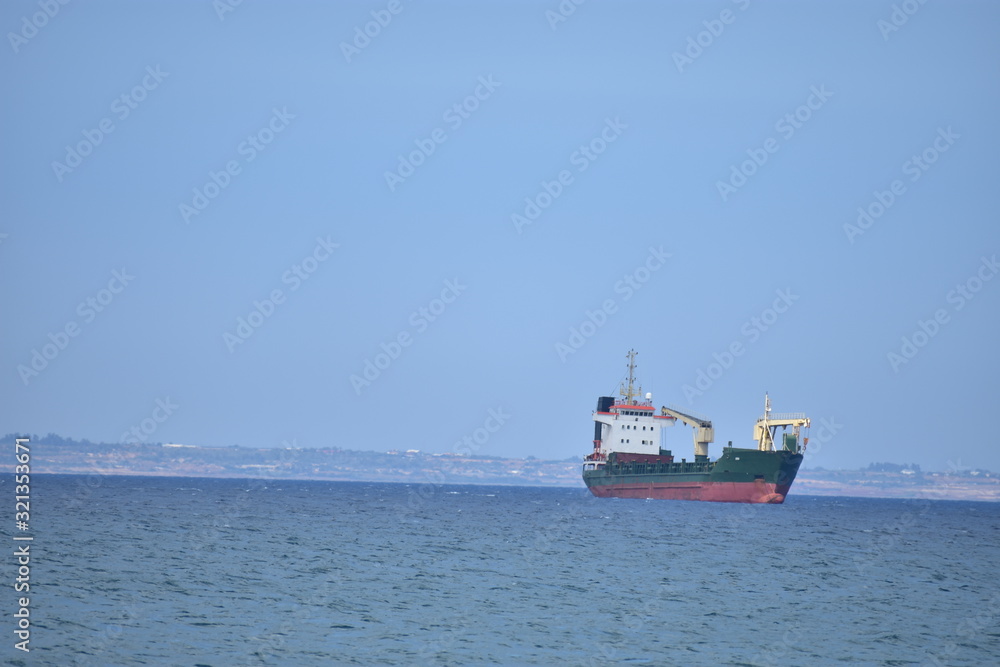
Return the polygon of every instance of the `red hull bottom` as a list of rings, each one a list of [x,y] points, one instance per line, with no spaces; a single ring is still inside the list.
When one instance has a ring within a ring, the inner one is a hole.
[[[637,482],[590,486],[590,491],[597,497],[633,498],[638,499],[666,499],[723,502],[778,504],[783,503],[791,485],[778,485],[758,480],[751,483],[743,482]]]

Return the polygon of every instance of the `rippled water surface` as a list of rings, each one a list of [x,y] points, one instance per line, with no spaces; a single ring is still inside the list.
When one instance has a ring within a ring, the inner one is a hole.
[[[595,499],[584,490],[565,489],[120,477],[41,476],[33,478],[32,652],[14,651],[12,618],[5,612],[5,660],[24,665],[534,664],[767,665],[844,664],[901,665],[919,664],[986,665],[1000,662],[1000,504],[825,498],[791,495],[782,507],[687,502]],[[11,476],[3,476],[0,491],[13,496]],[[8,586],[4,604],[13,612],[16,594]],[[7,557],[6,576],[13,584],[14,559]]]

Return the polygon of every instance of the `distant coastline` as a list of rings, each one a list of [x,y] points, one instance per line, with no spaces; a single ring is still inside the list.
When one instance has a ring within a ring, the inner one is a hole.
[[[113,444],[71,440],[53,434],[32,437],[32,474],[124,475],[170,477],[242,478],[249,479],[384,482],[424,485],[467,484],[583,488],[579,459],[545,460],[532,457],[522,459],[453,454],[428,454],[417,450],[372,452],[333,448],[312,449],[294,448],[201,447],[169,443]],[[805,495],[987,501],[1000,502],[1000,474],[979,470],[926,472],[885,463],[874,470],[847,470],[801,469],[791,493]],[[13,461],[2,466],[4,472],[14,473]],[[7,435],[9,442],[25,435]]]

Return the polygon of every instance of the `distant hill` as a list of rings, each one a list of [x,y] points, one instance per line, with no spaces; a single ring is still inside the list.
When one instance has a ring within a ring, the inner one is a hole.
[[[372,452],[330,448],[318,449],[290,447],[280,448],[206,447],[169,443],[97,443],[77,441],[52,434],[45,436],[6,435],[6,441],[13,442],[15,437],[30,437],[33,471],[40,473],[114,474],[300,479],[319,479],[426,483],[539,485],[544,486],[583,486],[577,460],[549,461],[534,458],[514,459],[478,455],[428,454],[413,450],[406,451]],[[8,470],[13,471],[12,457]]]
[[[418,484],[472,484],[583,487],[580,471],[581,459],[550,460],[452,454],[429,454],[414,450],[379,452],[360,451],[335,448],[313,449],[290,446],[282,448],[208,447],[169,443],[96,443],[53,435],[8,434],[3,440],[12,443],[15,438],[30,438],[32,473],[100,475],[131,475],[395,482]],[[1000,501],[1000,475],[984,470],[923,472],[918,465],[879,463],[857,471],[802,470],[792,489],[792,494]],[[12,455],[0,470],[13,473],[15,462]]]

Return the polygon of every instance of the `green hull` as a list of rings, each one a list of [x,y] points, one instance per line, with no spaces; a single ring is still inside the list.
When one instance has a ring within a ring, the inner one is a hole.
[[[725,502],[760,503],[781,504],[785,499],[802,461],[802,454],[789,451],[764,451],[726,447],[717,461],[673,462],[635,462],[619,463],[616,454],[612,453],[606,465],[595,470],[584,470],[583,480],[594,495],[602,497],[683,499]]]

